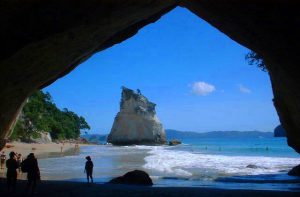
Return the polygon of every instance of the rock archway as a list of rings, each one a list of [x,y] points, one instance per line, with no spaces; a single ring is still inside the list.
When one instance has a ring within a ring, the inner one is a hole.
[[[14,1],[10,0],[3,0],[0,5],[1,39],[0,68],[0,150],[4,145],[5,141],[24,102],[31,93],[50,84],[59,78],[67,74],[75,67],[95,53],[105,49],[134,35],[142,27],[157,20],[163,15],[177,6],[184,6],[237,42],[255,51],[263,56],[267,65],[271,79],[274,96],[274,104],[281,121],[287,132],[288,144],[300,154],[300,72],[297,72],[297,66],[300,61],[299,50],[300,20],[298,16],[298,3],[292,0],[248,0],[244,1],[236,0],[106,0],[99,1],[95,0],[64,0],[60,1],[42,0]]]

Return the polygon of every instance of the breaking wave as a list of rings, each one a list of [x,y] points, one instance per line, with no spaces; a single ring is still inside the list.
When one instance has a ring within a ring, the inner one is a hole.
[[[153,147],[148,153],[149,155],[145,157],[145,163],[143,167],[148,170],[159,173],[163,176],[199,178],[207,178],[213,179],[224,176],[252,175],[267,174],[274,174],[288,170],[292,167],[300,163],[300,159],[296,158],[280,157],[251,156],[229,156],[208,154],[194,153],[186,152],[188,151],[173,150],[163,147]]]

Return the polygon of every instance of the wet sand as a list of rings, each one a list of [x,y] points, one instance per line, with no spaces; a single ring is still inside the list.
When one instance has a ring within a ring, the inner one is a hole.
[[[299,197],[299,193],[297,192],[274,191],[260,190],[236,190],[216,189],[212,188],[192,187],[151,187],[139,186],[121,185],[101,184],[97,184],[89,185],[85,183],[62,181],[41,181],[38,185],[35,196],[52,197],[57,197],[68,196],[77,197],[82,196],[86,197],[103,196],[128,196],[132,197],[137,196],[153,196],[157,197],[162,196],[176,196],[180,197],[187,196],[216,197],[239,197],[241,196],[246,197],[251,196],[260,197],[264,197],[268,196],[273,197]],[[26,196],[25,192],[26,185],[26,181],[19,180],[17,184],[17,191],[13,194],[7,192],[5,181],[4,179],[0,179],[0,192],[1,196]]]

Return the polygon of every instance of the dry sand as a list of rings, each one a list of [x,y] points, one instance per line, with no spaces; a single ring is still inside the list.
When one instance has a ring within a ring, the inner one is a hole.
[[[30,153],[34,153],[38,159],[42,158],[46,158],[49,156],[53,156],[62,153],[64,153],[75,150],[75,144],[73,143],[48,143],[44,144],[30,143],[12,142],[14,143],[7,143],[6,146],[1,152],[4,151],[8,158],[9,153],[12,151],[22,154],[23,158],[24,158]],[[87,145],[79,144],[79,148],[81,146],[85,146]]]
[[[9,156],[9,153],[12,151],[19,154],[19,153],[22,154],[23,159],[25,159],[29,153],[34,153],[37,158],[39,159],[53,157],[60,157],[62,156],[75,154],[79,151],[81,146],[89,146],[85,144],[84,144],[66,143],[48,143],[44,144],[30,143],[13,142],[11,143],[7,143],[6,146],[1,152],[4,151],[8,160]],[[0,168],[0,177],[6,177],[6,168],[4,163],[4,168]],[[26,173],[18,173],[18,179],[26,179]]]

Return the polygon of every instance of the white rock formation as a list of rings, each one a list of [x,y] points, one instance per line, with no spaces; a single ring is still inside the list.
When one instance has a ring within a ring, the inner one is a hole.
[[[166,137],[165,132],[162,125],[156,115],[155,108],[156,104],[149,101],[146,97],[141,94],[139,89],[137,93],[130,89],[122,87],[122,96],[120,106],[120,111],[116,116],[110,133],[107,140],[110,143],[118,145],[143,144],[162,144],[166,143]]]
[[[52,139],[50,133],[46,132],[39,132],[40,136],[41,137],[36,138],[32,138],[31,136],[31,142],[36,143],[40,143],[42,144],[47,143],[51,143],[52,141]]]

